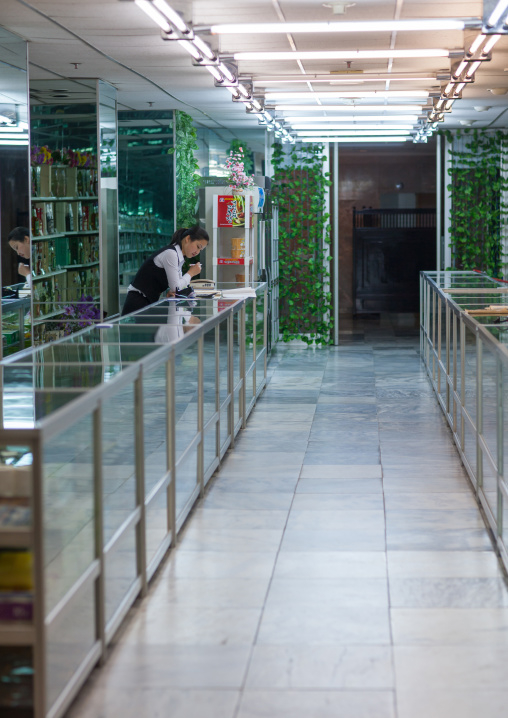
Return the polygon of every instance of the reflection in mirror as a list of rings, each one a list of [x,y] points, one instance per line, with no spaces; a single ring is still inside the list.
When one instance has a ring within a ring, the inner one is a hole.
[[[119,266],[121,301],[122,305],[129,285],[142,263],[152,254],[169,243],[175,230],[174,201],[173,111],[122,111],[118,113],[118,147],[119,217]]]
[[[27,44],[24,40],[0,27],[0,209],[1,231],[1,273],[2,293],[1,314],[2,344],[0,351],[2,357],[31,345],[30,302],[30,291],[28,287],[30,280],[29,259],[30,255],[29,214],[28,94],[27,79]]]

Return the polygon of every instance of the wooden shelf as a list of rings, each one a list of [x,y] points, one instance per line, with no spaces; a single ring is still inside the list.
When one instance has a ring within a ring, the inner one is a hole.
[[[47,273],[43,275],[39,275],[32,277],[32,281],[38,281],[46,279],[53,276],[64,274],[66,274],[66,270],[65,268],[63,269],[57,270],[50,272]]]
[[[65,197],[38,197],[32,196],[31,200],[33,204],[34,203],[49,202],[67,201],[66,202],[91,201],[98,201],[98,196],[87,196],[77,197],[73,196]]]
[[[82,268],[85,268],[99,265],[99,260],[96,261],[82,264],[65,265],[65,271],[70,270]]]
[[[22,527],[0,527],[0,550],[7,548],[29,548],[32,544],[32,531],[30,528]]]
[[[47,240],[55,238],[59,238],[73,236],[79,236],[95,234],[99,234],[99,230],[80,230],[76,231],[72,231],[61,233],[48,234],[38,235],[32,236],[32,240],[35,241]]]
[[[0,645],[5,646],[28,646],[33,645],[35,638],[35,630],[33,624],[23,621],[0,621]]]

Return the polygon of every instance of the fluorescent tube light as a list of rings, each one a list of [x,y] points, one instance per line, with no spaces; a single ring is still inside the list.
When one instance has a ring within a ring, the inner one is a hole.
[[[191,41],[187,40],[177,40],[178,44],[189,52],[195,59],[199,61],[203,59],[201,54],[197,48]]]
[[[356,124],[348,124],[333,126],[321,126],[314,124],[310,125],[306,124],[292,124],[291,126],[293,130],[307,131],[312,131],[316,130],[322,133],[328,133],[329,131],[342,130],[378,130],[397,130],[408,131],[412,130],[416,121],[413,124],[395,125],[390,124],[386,125],[380,124],[372,124],[372,125],[360,123]]]
[[[261,111],[262,110],[262,106],[260,102],[256,99],[252,99],[252,104],[255,110]]]
[[[211,47],[198,36],[195,36],[192,41],[201,53],[210,60],[216,60],[216,56]]]
[[[365,98],[422,98],[427,99],[429,91],[409,90],[374,90],[372,91],[339,91],[317,92],[290,92],[268,93],[264,96],[266,100],[297,99],[310,99],[314,98],[325,99],[352,98],[358,99]]]
[[[226,89],[232,94],[233,98],[238,99],[240,98],[240,95],[236,87],[226,86],[224,86],[225,88]]]
[[[274,109],[281,111],[324,112],[338,112],[342,114],[352,113],[375,112],[421,112],[421,105],[426,103],[422,102],[419,104],[414,104],[386,105],[382,104],[374,105],[357,105],[353,104],[327,105],[275,105]]]
[[[222,62],[218,63],[218,68],[220,71],[229,82],[233,82],[237,81],[235,76],[227,66]]]
[[[330,142],[347,143],[370,143],[393,142],[403,142],[409,140],[410,135],[402,137],[359,137],[325,138],[303,137],[297,138],[297,142],[328,143]]]
[[[454,101],[455,103],[455,98],[452,98],[448,100],[444,106],[445,111],[446,110],[450,110],[452,108]]]
[[[239,83],[237,87],[238,90],[243,97],[250,100],[251,98],[251,94],[249,91],[243,84]]]
[[[454,94],[458,94],[457,95],[462,91],[466,84],[467,83],[463,82],[456,85],[455,92]]]
[[[481,46],[486,38],[486,35],[480,34],[479,34],[471,45],[469,49],[468,54],[474,54]]]
[[[151,18],[159,27],[166,32],[170,33],[172,31],[172,27],[167,20],[154,6],[149,0],[134,0],[135,4]]]
[[[457,78],[458,79],[464,70],[468,66],[469,62],[468,60],[462,60],[453,74],[453,78]],[[450,82],[447,87],[449,87],[454,84],[452,80],[451,84]],[[445,93],[449,90],[445,89]]]
[[[300,84],[309,82],[313,84],[362,84],[374,82],[385,82],[388,80],[391,82],[415,82],[436,83],[436,76],[427,76],[429,77],[402,75],[399,76],[388,73],[364,73],[358,77],[345,77],[329,74],[325,77],[320,77],[305,75],[293,76],[280,76],[277,78],[258,79],[254,80],[254,85],[258,87],[267,87],[271,85],[275,85]]]
[[[178,13],[165,2],[165,0],[153,0],[153,3],[158,10],[179,30],[184,33],[188,33],[189,29],[185,22]]]
[[[418,119],[418,115],[395,115],[344,115],[325,117],[308,117],[286,116],[285,119],[292,124],[295,123],[309,123],[317,124],[322,123],[353,122],[357,121],[364,122],[382,122],[387,121],[392,123],[397,122],[402,122],[414,124]]]
[[[421,20],[401,20],[350,22],[328,22],[300,23],[296,22],[223,24],[212,25],[210,29],[211,34],[219,35],[224,34],[274,34],[279,33],[283,34],[304,33],[353,33],[376,32],[421,31],[464,30],[466,26],[465,21],[460,19],[423,19]]]
[[[18,139],[6,140],[8,139],[1,138],[0,141],[0,145],[13,146],[27,146],[28,144],[28,139],[24,140]]]
[[[216,66],[212,65],[204,65],[206,68],[210,73],[219,83],[223,82],[223,77],[221,73]]]
[[[499,1],[491,14],[488,19],[486,24],[490,27],[494,27],[498,22],[503,14],[508,10],[508,0],[499,0]]]
[[[488,54],[490,51],[499,40],[501,37],[500,33],[496,35],[492,35],[489,39],[485,45],[483,49],[482,54]]]
[[[21,136],[20,134],[14,133],[1,132],[0,135],[0,139],[5,140],[9,139],[10,140],[28,140],[28,135]]]
[[[0,134],[7,132],[10,133],[19,133],[26,132],[28,128],[22,128],[21,126],[17,125],[12,125],[10,126],[0,126]]]
[[[428,49],[414,50],[408,49],[406,50],[367,50],[345,51],[288,51],[278,52],[274,51],[248,52],[240,52],[234,54],[234,59],[239,61],[246,60],[257,60],[261,61],[266,60],[282,61],[309,60],[330,60],[341,59],[345,60],[366,59],[388,59],[429,58],[449,58],[449,51],[445,49]]]
[[[473,76],[482,63],[481,61],[477,61],[473,63],[472,63],[468,70],[467,71],[465,77],[469,79]]]
[[[339,130],[327,131],[323,130],[311,131],[313,130],[298,131],[295,133],[299,136],[304,136],[308,137],[319,136],[340,137],[345,136],[392,136],[409,135],[414,128],[410,128],[406,130],[373,130],[373,129],[353,131],[349,130]]]

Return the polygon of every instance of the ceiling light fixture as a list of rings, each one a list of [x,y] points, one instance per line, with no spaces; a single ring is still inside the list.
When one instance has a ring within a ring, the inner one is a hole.
[[[381,136],[377,137],[352,137],[330,138],[324,137],[320,138],[312,137],[299,137],[296,142],[328,143],[330,142],[347,143],[370,143],[393,142],[403,142],[408,140],[411,136],[398,137],[385,137]]]
[[[450,57],[450,51],[445,49],[428,49],[414,50],[409,49],[405,50],[367,50],[345,51],[283,51],[279,52],[275,51],[245,52],[234,53],[233,58],[238,61],[265,60],[281,61],[310,60],[328,60],[341,59],[345,60],[366,59],[386,59],[431,58]]]
[[[285,92],[267,93],[265,97],[267,101],[271,100],[292,99],[309,99],[313,98],[326,99],[351,98],[351,99],[374,98],[412,98],[416,99],[421,98],[426,100],[429,94],[427,90],[417,90],[413,91],[409,90],[373,90],[364,92],[358,91],[339,91],[311,92]]]
[[[135,4],[146,14],[163,30],[168,33],[172,31],[171,26],[168,21],[154,6],[149,0],[134,0]]]
[[[495,27],[505,12],[506,13],[508,10],[508,0],[500,0],[497,4],[491,14],[488,18],[486,24],[489,27]]]
[[[386,112],[391,113],[406,112],[415,112],[420,113],[423,101],[419,104],[399,104],[387,105],[383,104],[373,105],[344,104],[338,105],[283,105],[275,104],[274,109],[278,111],[327,112],[337,112],[341,114],[371,112]]]
[[[305,133],[301,131],[318,131],[326,134],[330,132],[345,130],[394,130],[409,131],[413,129],[413,127],[417,120],[411,124],[396,125],[388,124],[385,125],[381,124],[347,123],[343,125],[322,126],[314,124],[305,124],[291,123],[292,130],[299,131],[301,135]]]
[[[329,131],[319,130],[313,131],[314,130],[296,131],[297,136],[304,136],[308,137],[319,136],[328,136],[332,137],[351,136],[355,135],[360,136],[392,136],[409,135],[413,129],[412,127],[407,130],[372,130],[374,129],[353,131],[349,130],[341,130]]]
[[[186,34],[190,33],[190,29],[180,15],[163,0],[153,0],[153,5],[182,33]]]
[[[307,116],[309,117],[286,116],[285,118],[290,124],[310,122],[314,124],[326,123],[349,122],[353,122],[357,121],[364,122],[403,122],[412,124],[417,123],[418,115],[350,115],[323,117],[317,117]]]
[[[465,19],[446,19],[393,20],[384,21],[342,22],[322,22],[306,23],[290,22],[268,23],[244,23],[220,24],[208,26],[196,26],[195,31],[208,32],[213,35],[268,34],[326,33],[346,33],[426,31],[462,30],[473,27],[479,28],[480,24],[477,18]]]
[[[490,52],[490,51],[495,45],[499,40],[502,36],[500,34],[496,34],[491,36],[485,45],[483,49],[482,53],[487,54]]]
[[[203,60],[203,56],[195,45],[191,41],[187,40],[178,40],[178,45],[186,50],[190,54],[199,62],[199,61]]]

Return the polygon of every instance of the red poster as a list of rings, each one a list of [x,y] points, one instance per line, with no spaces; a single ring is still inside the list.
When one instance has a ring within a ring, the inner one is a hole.
[[[218,195],[218,201],[217,224],[218,227],[241,227],[245,226],[245,197],[240,195],[239,196],[225,195]]]

